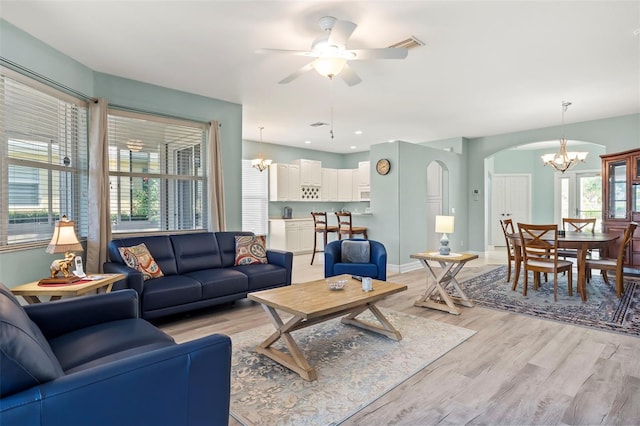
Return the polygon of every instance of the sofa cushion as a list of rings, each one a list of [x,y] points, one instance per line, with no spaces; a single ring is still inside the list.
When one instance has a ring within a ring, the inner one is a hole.
[[[206,299],[246,292],[249,290],[248,280],[247,276],[230,268],[218,268],[191,272],[185,275],[198,281],[202,284],[202,298]]]
[[[50,344],[65,372],[93,362],[102,358],[109,357],[124,351],[149,345],[156,347],[170,346],[176,343],[172,338],[145,320],[134,318],[107,322],[84,328],[59,336],[50,340]]]
[[[213,233],[208,232],[206,233],[200,233],[173,235],[171,237],[176,259],[179,274],[189,273],[188,272],[206,269],[223,267],[220,252],[217,241]]]
[[[370,246],[369,241],[362,241],[344,240],[341,245],[341,263],[370,263]]]
[[[177,267],[173,247],[169,236],[164,235],[158,236],[146,236],[125,238],[112,240],[109,244],[109,256],[111,261],[123,264],[125,264],[117,248],[134,246],[139,244],[144,243],[165,276],[177,274]]]
[[[369,277],[378,277],[378,268],[376,264],[370,263],[336,263],[333,267],[333,271],[335,275],[347,274],[354,275],[364,276]]]
[[[164,275],[144,243],[130,247],[121,247],[118,249],[124,262],[128,266],[141,272],[144,280],[161,277]]]
[[[287,270],[280,266],[269,264],[253,264],[249,265],[244,265],[231,268],[242,273],[248,277],[248,283],[249,291],[253,291],[281,285],[286,282],[287,276]]]
[[[223,267],[231,267],[235,265],[236,250],[235,241],[235,236],[252,236],[255,234],[251,232],[235,232],[229,231],[227,232],[216,232],[215,234],[221,254],[222,264]]]
[[[145,282],[142,297],[142,310],[147,311],[194,302],[202,299],[202,287],[199,282],[185,275],[172,275],[150,280]]]
[[[0,344],[0,368],[2,372],[2,378],[0,382],[0,397],[4,397],[22,390],[56,379],[64,374],[60,365],[49,344],[36,324],[31,320],[7,287],[0,283]]]
[[[235,235],[236,250],[235,265],[264,264],[268,263],[266,252],[265,236],[241,236]]]

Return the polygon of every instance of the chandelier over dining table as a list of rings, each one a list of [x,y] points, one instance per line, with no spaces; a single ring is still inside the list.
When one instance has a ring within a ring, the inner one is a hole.
[[[571,167],[580,162],[585,162],[588,152],[568,152],[566,147],[567,143],[564,132],[564,115],[567,109],[572,103],[563,101],[562,104],[562,136],[560,140],[560,150],[556,153],[551,153],[542,155],[541,158],[545,166],[548,165],[554,168],[554,169],[563,173]]]

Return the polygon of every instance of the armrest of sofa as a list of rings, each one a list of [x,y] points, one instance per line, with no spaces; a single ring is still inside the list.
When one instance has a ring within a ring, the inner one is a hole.
[[[227,336],[216,334],[192,341],[151,351],[67,375],[2,399],[0,414],[3,424],[25,424],[55,425],[90,424],[96,426],[122,424],[153,424],[182,425],[227,424],[229,420],[231,354],[231,339]]]
[[[341,239],[336,241],[332,241],[328,243],[324,250],[324,259],[325,277],[330,277],[336,275],[333,271],[335,263],[339,263],[341,260]]]
[[[131,268],[124,264],[113,262],[105,262],[103,265],[103,271],[106,273],[119,273],[124,274],[128,277],[123,281],[126,283],[126,287],[121,286],[121,281],[113,285],[113,290],[120,290],[124,288],[130,288],[135,290],[140,295],[142,295],[144,284],[143,276],[141,272],[135,269]]]
[[[288,251],[278,250],[274,249],[267,249],[267,259],[268,263],[284,267],[287,271],[287,276],[286,285],[290,285],[292,281],[293,252]]]
[[[376,264],[378,268],[378,279],[385,281],[386,279],[387,257],[387,253],[385,248],[383,244],[379,242],[370,240],[370,262]]]
[[[132,290],[127,290],[62,300],[54,302],[29,305],[24,306],[25,311],[41,330],[44,336],[48,339],[76,330],[101,323],[131,318],[137,318],[139,314],[139,306],[137,293]]]

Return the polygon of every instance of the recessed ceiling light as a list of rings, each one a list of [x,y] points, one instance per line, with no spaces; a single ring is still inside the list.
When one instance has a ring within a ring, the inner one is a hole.
[[[633,32],[635,36],[640,36],[640,28],[636,28],[638,29],[634,30],[634,32]]]
[[[388,142],[391,143],[395,141],[394,139],[389,139]]]
[[[307,140],[303,143],[308,144],[312,143],[311,142],[310,140]]]
[[[353,149],[351,150],[356,149],[356,146],[352,146],[354,145],[350,146],[350,149]]]
[[[361,135],[363,132],[360,130],[358,130],[354,132],[356,135]]]

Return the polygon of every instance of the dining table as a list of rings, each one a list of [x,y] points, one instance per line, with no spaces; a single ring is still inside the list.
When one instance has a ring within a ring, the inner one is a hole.
[[[616,233],[588,232],[567,231],[558,235],[558,248],[563,249],[576,249],[577,267],[578,271],[577,288],[583,302],[587,301],[586,281],[587,277],[586,263],[587,255],[590,250],[598,249],[601,256],[607,257],[610,243],[618,239],[620,235]],[[522,252],[519,233],[511,233],[506,235],[512,244],[514,249],[515,267],[512,289],[515,290],[517,286],[520,272],[520,266],[522,262]]]

